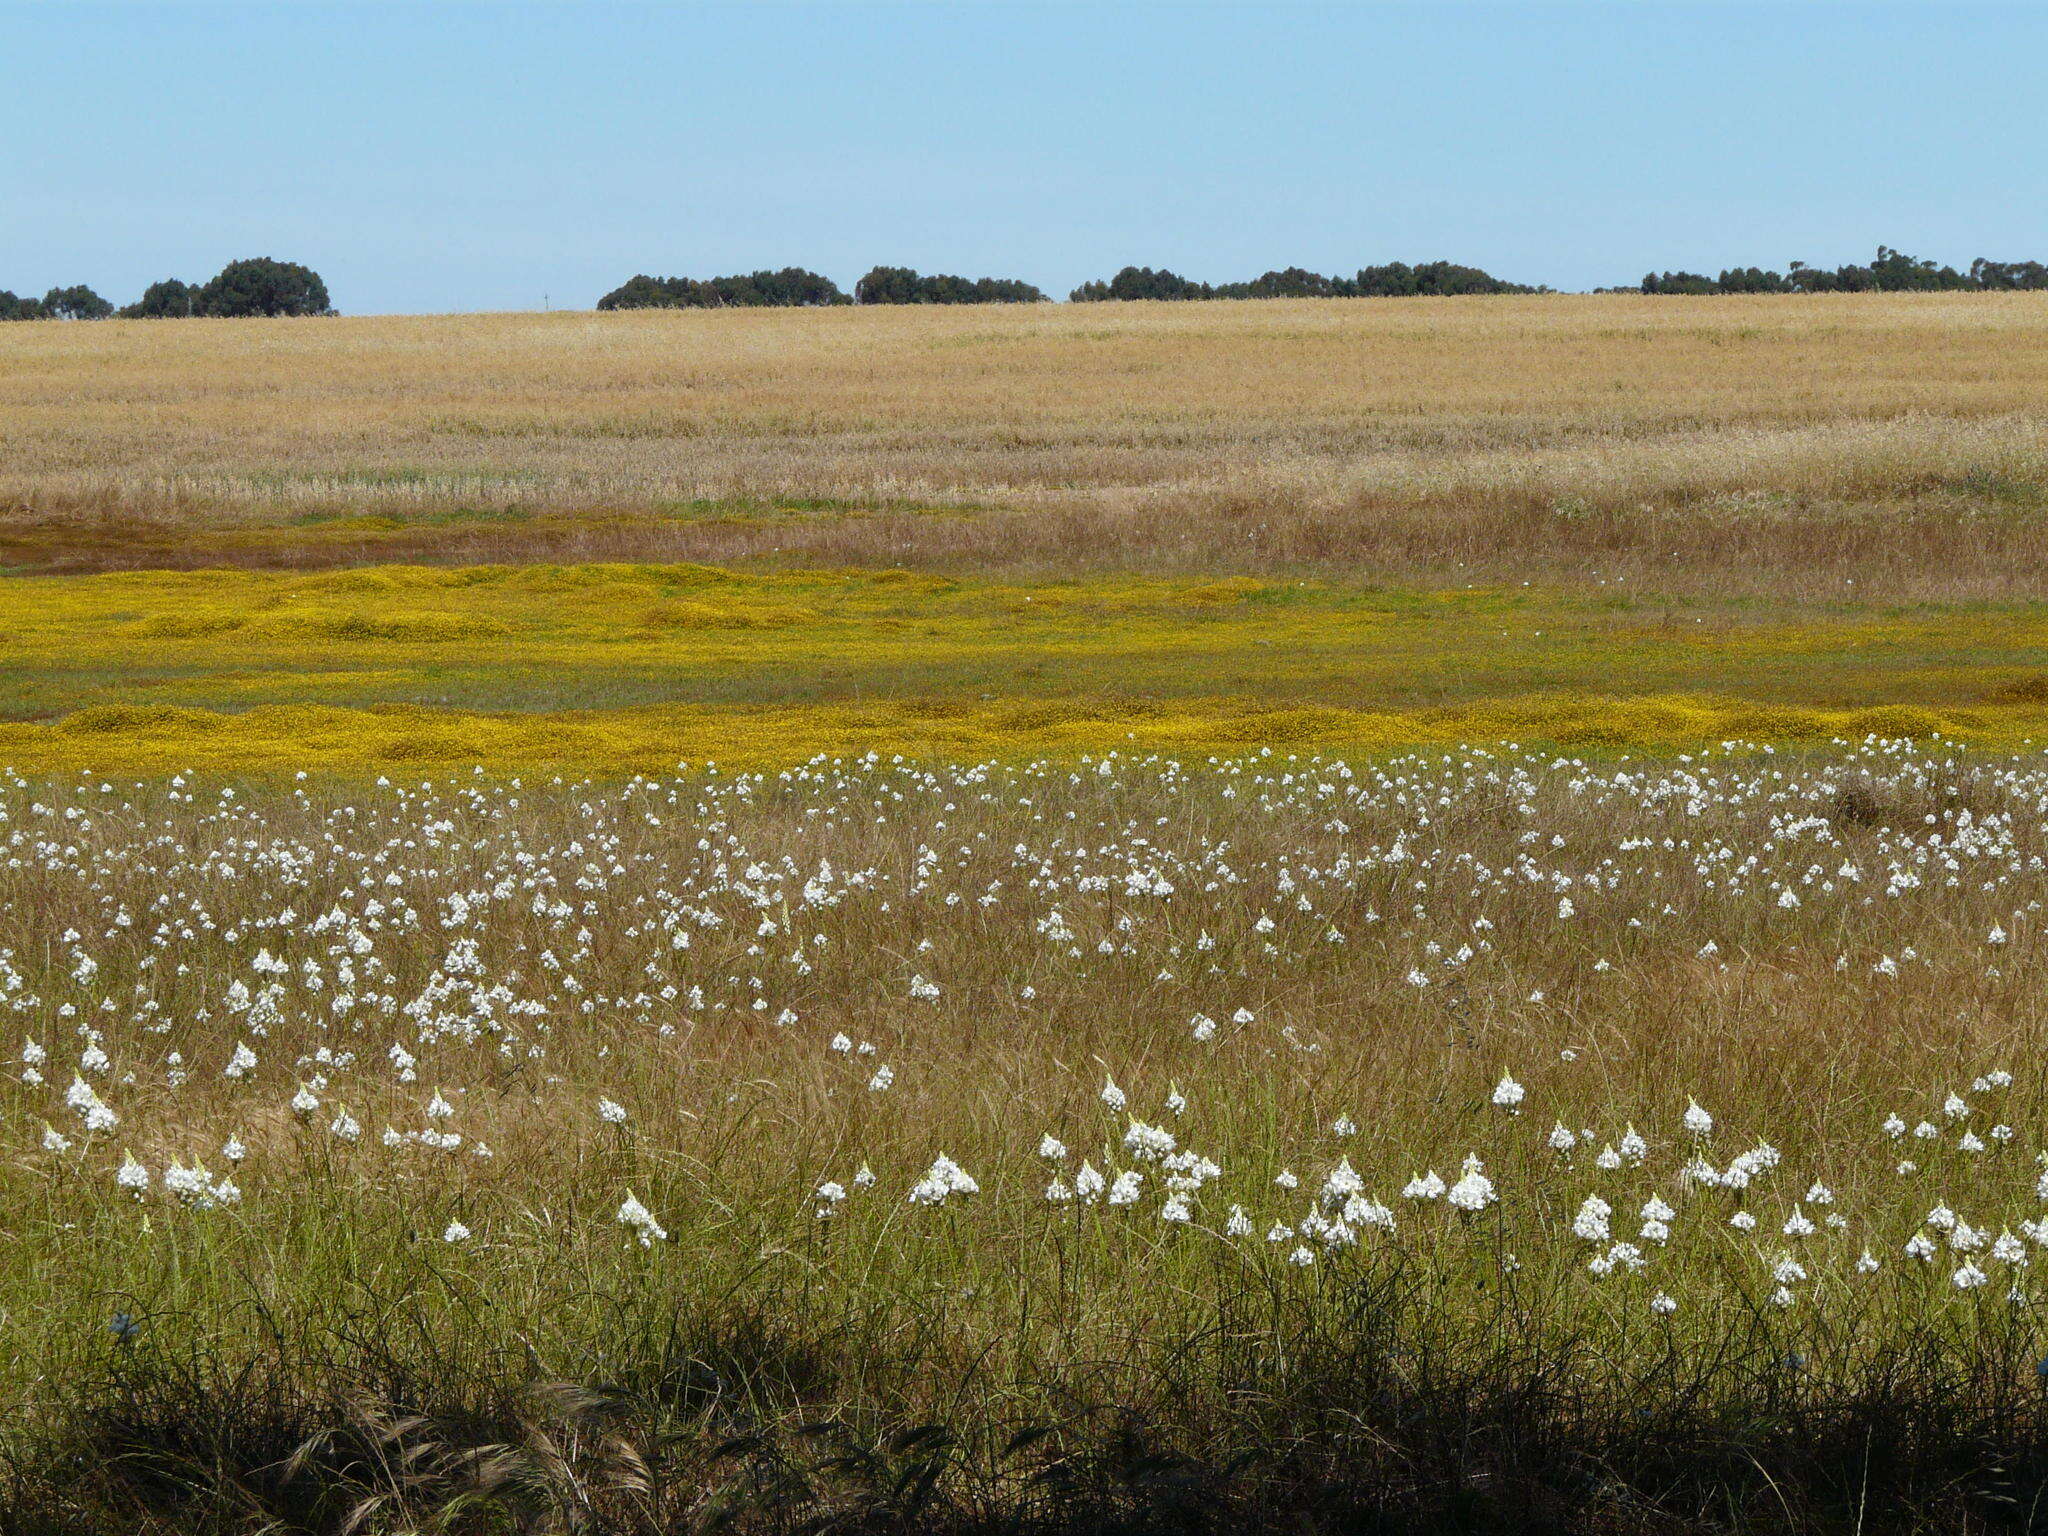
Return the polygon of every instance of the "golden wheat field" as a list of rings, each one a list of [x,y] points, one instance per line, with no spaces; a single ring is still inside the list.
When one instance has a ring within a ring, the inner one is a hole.
[[[1193,1535],[1231,1530],[1671,1533],[2025,1530],[2048,1493],[2048,592],[2048,295],[1613,296],[24,324],[0,327],[0,1399],[3,1536]]]
[[[667,312],[341,319],[256,328],[231,322],[27,326],[0,338],[0,505],[8,508],[2,556],[21,566],[545,559],[726,563],[778,557],[819,564],[1070,574],[1101,569],[1218,574],[1297,569],[1380,578],[1589,580],[1595,573],[1665,586],[1795,597],[2011,598],[2033,596],[2044,454],[2040,380],[2048,370],[2048,303],[2020,294],[1679,300],[1615,295],[1448,300]]]

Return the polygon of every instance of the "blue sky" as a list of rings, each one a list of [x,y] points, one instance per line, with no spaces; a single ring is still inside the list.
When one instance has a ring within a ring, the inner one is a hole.
[[[347,312],[581,307],[635,271],[699,275],[797,263],[850,283],[873,263],[1028,278],[1055,292],[1135,262],[1220,281],[1290,264],[1344,272],[1374,261],[1446,257],[1565,289],[1632,281],[1651,267],[1866,260],[1879,240],[1960,264],[1977,255],[2048,258],[2048,5],[1741,3],[1231,5],[1045,4],[90,5],[2,3],[0,286],[28,292],[84,280],[119,303],[159,276],[205,277],[231,257],[265,253],[314,265]]]

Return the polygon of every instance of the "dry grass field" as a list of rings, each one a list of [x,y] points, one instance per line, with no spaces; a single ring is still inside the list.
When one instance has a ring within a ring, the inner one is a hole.
[[[2048,630],[2048,294],[1679,300],[1623,296],[0,326],[0,1536],[925,1536],[1188,1536],[1218,1532],[2024,1532],[2048,1509]]]
[[[1942,600],[2032,597],[2039,589],[2048,478],[2048,301],[2020,294],[1679,299],[1624,296],[366,318],[251,326],[235,322],[17,326],[0,335],[0,559],[21,567],[614,559],[727,564],[760,560],[1030,574],[1303,572],[1379,580],[1589,580],[1595,573],[1670,590]]]

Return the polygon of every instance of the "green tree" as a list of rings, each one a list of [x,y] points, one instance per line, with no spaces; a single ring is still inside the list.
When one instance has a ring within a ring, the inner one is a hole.
[[[2048,266],[2038,261],[2000,262],[1980,257],[1972,262],[1968,279],[1977,287],[1988,290],[2036,290],[2048,287]]]
[[[1921,291],[1943,286],[1942,275],[1957,276],[1952,269],[1937,268],[1933,262],[1916,259],[1881,245],[1870,268],[1871,285],[1881,291]]]
[[[119,313],[122,318],[186,318],[201,312],[201,289],[174,278],[152,283],[138,301],[122,308]]]
[[[1724,293],[1779,293],[1791,291],[1788,280],[1777,272],[1752,266],[1745,268],[1726,269],[1721,272],[1717,281],[1719,290]]]
[[[1230,297],[1263,298],[1320,298],[1350,296],[1343,290],[1348,286],[1333,279],[1297,266],[1281,270],[1268,271],[1247,284],[1232,286],[1238,290],[1230,293]]]
[[[1550,290],[1496,278],[1479,268],[1437,260],[1406,269],[1405,286],[1390,290],[1395,293],[1429,296],[1522,294],[1541,293]],[[1358,283],[1361,293],[1370,293],[1376,269],[1367,268],[1358,273]],[[1399,275],[1404,269],[1403,264],[1395,263],[1383,270]]]
[[[320,276],[306,266],[265,257],[232,261],[200,290],[196,308],[205,315],[223,317],[330,315],[333,311],[326,286]]]
[[[915,270],[905,267],[891,267],[877,265],[857,282],[854,292],[855,302],[859,304],[911,304],[920,302],[920,276]]]
[[[64,288],[51,288],[44,297],[40,306],[46,315],[53,318],[79,320],[95,320],[107,318],[114,313],[113,305],[88,286],[82,284]]]
[[[1212,286],[1190,280],[1164,269],[1126,267],[1109,280],[1084,283],[1069,296],[1076,302],[1147,299],[1156,300],[1383,297],[1425,295],[1524,293],[1547,291],[1500,280],[1478,268],[1437,261],[1414,266],[1399,262],[1359,269],[1355,277],[1325,276],[1298,266],[1268,271],[1255,279]]]
[[[809,270],[791,267],[775,271],[767,270],[701,280],[681,277],[656,278],[641,273],[599,299],[596,308],[605,311],[648,308],[809,307],[845,304],[852,301],[830,279]]]
[[[2048,271],[2038,263],[1998,263],[1979,258],[1966,272],[1881,245],[1870,265],[1848,263],[1833,269],[1813,267],[1802,261],[1792,261],[1784,274],[1756,267],[1725,269],[1717,279],[1686,272],[1649,273],[1641,285],[1642,292],[1658,294],[1895,292],[1900,291],[1963,291],[2048,285]]]
[[[1641,285],[1641,291],[1646,294],[1659,295],[1711,295],[1722,291],[1716,280],[1703,274],[1683,271],[1668,271],[1661,274],[1653,273],[1646,275]]]
[[[922,276],[910,268],[876,266],[859,281],[854,291],[857,304],[924,304],[1035,303],[1047,298],[1039,288],[1022,280],[989,278],[972,279],[951,275]]]
[[[667,281],[642,274],[637,274],[626,282],[598,299],[596,308],[601,311],[648,308],[676,307],[667,287]]]
[[[1216,292],[1209,285],[1184,278],[1168,270],[1126,266],[1106,282],[1098,281],[1085,283],[1071,292],[1070,300],[1075,302],[1157,300],[1193,300],[1214,297]]]

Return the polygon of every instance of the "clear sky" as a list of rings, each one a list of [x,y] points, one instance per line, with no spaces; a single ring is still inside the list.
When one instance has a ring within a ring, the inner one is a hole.
[[[1635,281],[1647,268],[1866,261],[1879,241],[1940,259],[2048,257],[2048,4],[1660,3],[1125,4],[790,4],[92,5],[0,2],[0,286],[28,293],[83,280],[122,303],[158,276],[207,277],[230,257],[266,254],[315,266],[345,312],[582,307],[634,272],[697,275],[797,264],[850,283],[875,262],[1033,280],[1054,294],[1133,262],[1223,281],[1294,263],[1325,271],[1444,257],[1566,289]]]

